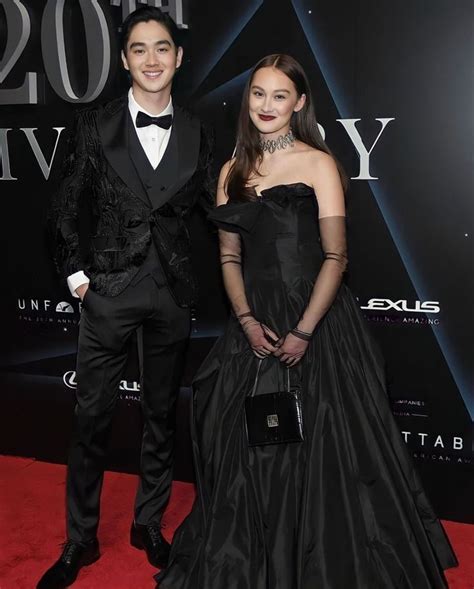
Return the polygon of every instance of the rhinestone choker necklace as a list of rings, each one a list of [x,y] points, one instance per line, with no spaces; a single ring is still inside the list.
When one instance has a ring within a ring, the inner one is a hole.
[[[277,149],[279,150],[294,146],[295,138],[291,129],[290,129],[288,133],[284,135],[280,135],[277,139],[260,140],[260,146],[263,151],[267,151],[270,153],[274,153]]]

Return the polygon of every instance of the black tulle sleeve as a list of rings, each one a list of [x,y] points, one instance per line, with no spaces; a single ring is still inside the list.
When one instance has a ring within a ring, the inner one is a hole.
[[[309,303],[298,325],[299,329],[308,332],[312,332],[331,306],[335,299],[342,281],[347,266],[346,221],[345,216],[328,216],[319,219],[319,227],[322,247],[325,259],[320,270],[315,282]]]

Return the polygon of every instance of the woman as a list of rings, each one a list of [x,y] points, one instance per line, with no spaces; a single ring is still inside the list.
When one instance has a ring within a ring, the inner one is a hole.
[[[193,510],[175,534],[169,568],[158,576],[159,589],[439,589],[447,586],[442,569],[456,565],[456,559],[422,489],[390,411],[385,387],[382,364],[354,298],[342,281],[346,266],[345,213],[342,174],[319,134],[306,77],[300,65],[287,55],[271,55],[258,62],[251,75],[243,97],[235,158],[222,167],[215,209],[210,217],[220,229],[221,258],[225,287],[234,312],[224,334],[217,342],[196,377],[193,413],[193,436],[198,494]],[[245,424],[244,404],[261,359],[260,393],[281,389],[286,365],[302,392],[304,435],[303,442],[249,447]]]

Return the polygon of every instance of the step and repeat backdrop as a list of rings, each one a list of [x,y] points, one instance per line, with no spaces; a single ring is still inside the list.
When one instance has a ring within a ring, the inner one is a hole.
[[[118,31],[123,18],[142,3],[158,6],[169,12],[184,31],[185,59],[174,88],[174,100],[195,110],[216,133],[216,171],[232,154],[241,93],[251,67],[266,53],[289,52],[302,63],[312,84],[318,118],[328,143],[352,178],[347,198],[349,218],[349,283],[384,353],[393,412],[440,516],[472,521],[472,462],[474,399],[470,358],[473,349],[472,274],[473,166],[472,1],[414,0],[406,4],[389,0],[247,0],[224,2],[209,0],[0,0],[0,234],[2,242],[0,325],[0,452],[57,461],[66,460],[75,388],[75,354],[81,306],[54,274],[46,232],[47,208],[58,181],[68,133],[76,109],[126,93],[129,84],[119,59]],[[225,324],[227,312],[218,266],[216,236],[198,212],[190,221],[194,247],[194,262],[201,286],[200,302],[194,312],[192,336],[180,402],[176,478],[192,480],[187,413],[191,377]],[[121,396],[111,441],[110,468],[136,471],[140,436],[139,386],[135,342],[131,342],[129,366],[120,387]]]

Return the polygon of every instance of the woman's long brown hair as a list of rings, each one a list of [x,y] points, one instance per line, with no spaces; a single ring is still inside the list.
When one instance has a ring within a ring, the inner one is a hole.
[[[273,54],[265,57],[258,62],[253,69],[245,87],[239,116],[238,125],[235,157],[225,182],[225,188],[230,201],[242,201],[255,200],[256,194],[253,186],[248,184],[249,178],[260,175],[258,169],[263,157],[263,153],[260,143],[260,134],[250,118],[249,113],[249,97],[251,85],[255,74],[259,69],[266,67],[272,67],[276,68],[286,75],[293,83],[299,96],[306,94],[305,104],[300,111],[293,113],[290,124],[294,136],[304,143],[327,153],[334,157],[321,136],[314,111],[309,83],[302,66],[291,56],[284,54]],[[339,170],[343,187],[347,188],[347,178],[339,162],[334,158]]]

